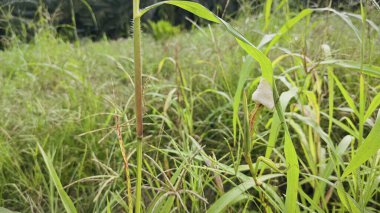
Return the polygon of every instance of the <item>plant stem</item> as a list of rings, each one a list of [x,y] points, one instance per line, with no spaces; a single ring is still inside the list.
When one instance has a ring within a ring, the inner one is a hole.
[[[142,76],[142,69],[141,46],[141,20],[139,14],[139,8],[140,0],[133,0],[133,20],[134,26],[133,30],[134,48],[135,85],[136,115],[136,125],[137,147],[136,149],[137,153],[137,172],[136,195],[136,201],[135,212],[140,213],[141,203],[141,198],[142,176],[142,154],[143,132],[143,99]]]
[[[360,57],[361,55],[360,70],[360,92],[359,117],[359,146],[361,145],[364,139],[363,133],[364,131],[364,125],[365,121],[364,119],[366,99],[365,98],[365,80],[363,74],[364,55],[365,47],[365,38],[366,18],[366,9],[363,0],[361,0],[360,4],[361,8],[362,24],[362,32],[361,30],[362,36],[361,34],[362,39]]]
[[[123,141],[121,128],[119,118],[118,116],[115,116],[116,126],[116,131],[119,143],[119,144],[123,159],[125,168],[126,182],[127,188],[128,202],[128,206],[129,212],[133,212],[133,204],[131,188],[131,182],[129,170],[129,166],[128,159],[127,155],[125,151],[125,146]]]

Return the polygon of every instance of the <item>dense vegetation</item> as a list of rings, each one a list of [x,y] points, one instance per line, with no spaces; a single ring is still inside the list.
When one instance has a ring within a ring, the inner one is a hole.
[[[17,33],[19,38],[29,39],[39,27],[35,25],[41,15],[63,36],[67,39],[76,39],[76,36],[83,37],[90,37],[93,39],[98,39],[105,35],[111,38],[127,37],[130,33],[132,14],[132,4],[131,0],[19,0],[0,0],[0,36],[8,36],[13,33]],[[240,13],[247,8],[252,11],[256,11],[264,5],[265,1],[261,0],[195,0],[222,17],[235,17]],[[144,17],[144,24],[147,20],[156,21],[163,19],[170,21],[173,25],[192,26],[187,20],[187,18],[201,21],[190,13],[187,13],[177,8],[165,6],[164,7],[156,8]],[[304,1],[296,0],[289,3],[293,9],[298,10],[308,7],[324,7],[331,6],[336,9],[357,9],[359,1],[355,0],[340,0],[336,1],[318,0],[312,0]],[[141,2],[143,8],[144,7],[163,0],[145,0]],[[275,6],[281,3],[279,1],[274,1]]]
[[[380,9],[370,0],[362,9],[352,13],[328,9],[321,9],[306,13],[285,4],[268,14],[251,15],[250,7],[241,8],[241,14],[230,23],[271,60],[276,84],[280,97],[275,97],[275,103],[282,103],[285,121],[281,121],[278,109],[255,112],[256,104],[250,97],[258,86],[264,70],[252,59],[220,25],[199,26],[195,24],[191,30],[180,32],[169,23],[164,23],[150,34],[142,35],[144,83],[144,111],[143,205],[146,212],[218,212],[222,210],[229,212],[284,212],[288,204],[287,181],[294,168],[290,166],[285,144],[287,131],[296,152],[296,160],[299,164],[299,181],[293,193],[297,200],[297,211],[312,212],[376,212],[380,207],[380,155],[378,151],[380,132],[379,114],[380,96],[380,30]],[[72,201],[79,212],[121,212],[129,210],[128,190],[134,195],[136,183],[136,154],[133,40],[129,39],[109,40],[105,37],[96,43],[86,38],[70,43],[43,17],[36,23],[36,34],[27,44],[15,34],[7,38],[8,46],[0,55],[0,212],[8,210],[24,212],[65,212]],[[124,161],[119,142],[125,145],[128,168],[124,168]],[[351,173],[342,175],[353,162],[361,163]],[[256,165],[256,177],[251,173],[250,160]],[[247,159],[247,146],[252,146]],[[287,123],[288,130],[280,127]],[[126,183],[126,172],[130,183]]]

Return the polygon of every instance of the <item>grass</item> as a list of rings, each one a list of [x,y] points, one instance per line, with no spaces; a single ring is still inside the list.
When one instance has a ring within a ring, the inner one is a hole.
[[[286,22],[280,13],[242,17],[231,24],[257,46],[266,32],[281,32],[281,36],[261,48],[271,60],[275,73],[276,84],[280,94],[274,101],[281,103],[284,114],[263,109],[255,120],[254,134],[251,139],[247,136],[249,115],[256,105],[249,98],[257,87],[261,75],[259,65],[249,58],[222,26],[216,25],[181,33],[158,43],[150,35],[142,34],[142,45],[144,60],[144,138],[142,162],[142,198],[143,210],[151,212],[183,211],[196,212],[227,210],[231,212],[247,210],[266,211],[284,211],[287,205],[295,205],[298,210],[319,212],[374,211],[379,208],[379,156],[375,153],[369,161],[357,158],[356,151],[368,141],[375,141],[377,132],[368,133],[380,125],[376,122],[379,99],[379,67],[380,61],[379,34],[370,23],[361,32],[362,18],[346,15],[352,23],[333,13],[316,12],[309,19],[305,12],[290,21],[292,28],[283,27]],[[19,212],[63,212],[67,208],[60,197],[67,193],[78,212],[115,212],[128,211],[131,206],[127,188],[124,162],[128,162],[131,190],[135,196],[137,181],[137,169],[135,123],[133,40],[124,40],[91,42],[84,40],[79,43],[71,44],[60,39],[49,26],[43,26],[32,42],[27,44],[13,40],[11,46],[0,54],[1,67],[0,84],[0,206]],[[289,155],[299,162],[299,171],[297,204],[286,204],[286,177],[294,167],[288,167]],[[243,154],[250,155],[260,186],[256,185]],[[374,21],[379,20],[379,11],[367,9],[367,19]],[[349,166],[352,174],[342,173],[351,161],[360,161],[361,165]],[[285,119],[290,135],[279,129]],[[243,143],[251,145],[251,152],[244,154]],[[120,137],[125,146],[125,157],[120,152]],[[322,48],[322,43],[330,46],[330,56]],[[297,155],[293,154],[290,145],[294,145]],[[65,191],[55,189],[61,184]]]

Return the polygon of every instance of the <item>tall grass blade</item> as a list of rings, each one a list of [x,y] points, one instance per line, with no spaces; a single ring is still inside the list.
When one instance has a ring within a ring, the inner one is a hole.
[[[324,64],[334,66],[332,67],[345,68],[351,70],[360,71],[363,73],[373,77],[380,78],[380,68],[379,66],[366,64],[361,65],[360,63],[348,60],[326,60],[328,61],[323,61],[319,64]]]
[[[70,213],[76,213],[77,211],[72,201],[65,191],[57,174],[55,170],[51,160],[46,154],[40,144],[37,144],[40,151],[43,157],[45,163],[47,167],[50,177],[52,180],[58,192],[62,202],[66,211]]]
[[[319,9],[314,9],[314,11],[319,12],[325,12],[327,11],[332,12],[339,16],[354,32],[357,38],[360,42],[361,44],[362,40],[359,31],[352,22],[348,16],[344,13],[343,13],[331,8],[317,8]]]
[[[238,84],[234,97],[233,108],[233,122],[234,142],[234,144],[236,140],[237,128],[238,115],[239,107],[241,99],[242,92],[246,81],[247,81],[248,78],[251,70],[253,70],[253,61],[250,57],[246,57],[245,56],[244,61],[242,68],[240,72]]]
[[[299,171],[298,157],[293,144],[286,121],[285,120],[284,113],[281,106],[281,103],[278,102],[276,105],[276,110],[285,131],[285,143],[284,148],[287,167],[287,180],[286,199],[285,204],[286,208],[286,212],[300,212],[297,205],[298,189],[299,177],[300,169]],[[275,83],[273,90],[276,101],[279,97]]]
[[[342,179],[346,177],[365,162],[370,159],[373,155],[375,155],[380,148],[379,137],[380,139],[380,119],[378,118],[374,126],[369,134],[362,144],[360,146],[356,153],[349,164],[344,171],[344,172],[341,177]]]
[[[276,141],[278,141],[278,136],[281,126],[281,121],[277,111],[276,111],[273,116],[272,124],[271,125],[269,137],[266,152],[264,157],[269,158],[276,144]],[[281,104],[282,109],[284,112],[289,103],[291,99],[297,95],[298,90],[297,88],[293,88],[288,91],[281,94],[279,99]]]
[[[264,10],[265,20],[265,25],[264,30],[265,32],[268,27],[270,22],[271,11],[273,0],[267,0],[265,4]]]
[[[267,55],[273,46],[280,40],[282,36],[288,32],[291,28],[305,17],[311,14],[314,11],[311,9],[304,9],[304,10],[300,12],[297,16],[289,20],[284,24],[276,35],[273,39],[268,45],[265,51],[264,50],[265,55]]]
[[[200,17],[205,19],[216,23],[220,23],[219,19],[216,15],[200,4],[195,2],[187,1],[163,1],[152,5],[145,8],[140,11],[140,16],[144,15],[147,12],[152,9],[162,5],[165,4],[170,4],[179,7],[192,13]]]
[[[284,149],[287,167],[288,168],[287,173],[287,180],[286,201],[285,203],[286,207],[286,211],[289,212],[298,212],[297,199],[298,194],[299,170],[298,157],[291,139],[290,135],[288,131],[286,131],[285,134],[285,144]]]
[[[148,7],[140,11],[139,15],[141,16],[150,10],[164,4],[169,4],[177,6],[190,12],[200,17],[213,22],[223,24],[227,31],[231,33],[236,39],[241,47],[259,63],[262,70],[262,77],[272,84],[273,74],[273,70],[272,65],[269,59],[255,46],[241,34],[236,30],[228,23],[214,14],[202,5],[198,3],[186,1],[163,1]]]
[[[373,99],[369,107],[368,108],[364,117],[364,120],[367,120],[375,111],[380,104],[380,93],[378,93]]]
[[[206,211],[209,213],[217,213],[221,212],[226,208],[231,205],[238,200],[242,200],[238,198],[240,198],[244,196],[245,192],[251,188],[256,186],[254,181],[253,179],[249,179],[249,180],[233,188],[222,196],[212,204],[210,208]],[[266,175],[259,178],[257,179],[262,182],[266,180],[281,176],[283,176],[280,174],[269,174],[271,175]]]
[[[333,77],[339,89],[346,101],[349,106],[357,116],[359,116],[359,112],[354,101],[347,90],[344,87],[341,81],[333,74],[331,74]]]

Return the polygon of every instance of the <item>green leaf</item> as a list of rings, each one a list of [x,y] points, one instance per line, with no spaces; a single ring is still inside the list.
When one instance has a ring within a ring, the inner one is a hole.
[[[169,4],[174,5],[194,14],[197,15],[197,16],[216,23],[220,23],[220,20],[216,15],[200,4],[195,2],[185,1],[164,1],[152,5],[148,7],[147,7],[140,11],[140,17],[147,12],[152,9],[164,4]]]
[[[330,65],[334,67],[338,67],[345,68],[352,70],[363,72],[363,73],[371,76],[374,77],[380,78],[380,67],[378,66],[367,64],[363,64],[363,66],[361,70],[361,65],[360,63],[348,60],[328,60],[320,62],[320,64]]]
[[[291,19],[284,24],[276,35],[273,39],[269,44],[266,49],[264,53],[267,55],[272,47],[279,41],[282,36],[286,33],[296,24],[306,16],[310,15],[313,11],[312,9],[304,9],[304,10],[300,12],[297,16]]]
[[[37,144],[40,151],[43,157],[44,161],[46,165],[50,176],[57,190],[63,204],[66,211],[70,213],[76,213],[77,211],[72,201],[65,191],[57,174],[54,168],[53,164],[51,160],[46,154],[40,144]]]
[[[332,75],[335,80],[336,84],[340,90],[343,96],[347,102],[347,103],[349,106],[357,116],[359,116],[359,112],[356,106],[354,101],[351,97],[347,90],[344,87],[340,80],[333,74]]]
[[[247,81],[248,78],[250,73],[253,69],[253,61],[251,57],[246,57],[245,59],[244,57],[244,62],[242,68],[240,72],[238,84],[234,97],[233,108],[233,126],[234,138],[236,138],[237,131],[237,127],[238,115],[239,107],[241,99],[242,92],[246,81]],[[234,139],[234,141],[235,143],[236,139]]]
[[[264,8],[265,20],[265,25],[264,30],[266,30],[269,25],[271,13],[271,11],[273,0],[267,0]]]
[[[342,203],[347,210],[349,210],[349,212],[358,213],[360,213],[361,212],[357,204],[353,198],[349,195],[347,193],[341,183],[338,183],[336,187],[337,187],[337,189],[338,195]]]
[[[286,201],[285,203],[286,207],[286,211],[289,212],[298,212],[297,200],[298,192],[298,186],[299,170],[298,157],[292,142],[290,135],[288,131],[286,131],[285,134],[285,144],[284,148],[287,167],[288,168],[287,173],[287,180]]]
[[[342,140],[339,144],[337,150],[338,157],[331,158],[328,162],[323,171],[321,172],[320,177],[323,178],[327,179],[330,177],[334,170],[334,166],[336,166],[340,164],[339,162],[334,162],[334,159],[341,159],[342,155],[345,153],[349,146],[354,140],[353,136],[347,135]],[[320,198],[325,194],[326,184],[326,182],[321,181],[317,183],[315,192],[313,196],[313,200],[316,202],[324,201],[324,200]]]
[[[341,177],[342,179],[346,177],[365,162],[370,159],[373,155],[375,155],[380,148],[379,137],[380,139],[380,119],[377,119],[376,123],[367,137],[364,141],[359,147],[356,153],[352,159],[350,163],[346,168],[342,176]]]
[[[299,168],[298,157],[293,144],[286,121],[285,120],[284,113],[280,103],[278,101],[276,105],[276,110],[285,131],[285,143],[284,148],[287,167],[287,180],[286,199],[285,204],[286,208],[286,212],[299,212],[297,204],[299,176],[300,171]],[[274,93],[275,99],[278,99],[278,92],[274,83]]]
[[[380,104],[380,93],[378,93],[373,99],[369,107],[368,108],[366,113],[364,117],[364,120],[367,120],[377,108]]]
[[[360,43],[362,42],[360,34],[358,30],[354,25],[348,16],[344,13],[338,11],[331,8],[317,8],[319,9],[314,9],[314,11],[319,12],[323,12],[327,11],[332,12],[339,16],[354,32],[357,38],[360,42]]]
[[[276,144],[276,141],[278,141],[278,136],[281,126],[281,121],[278,115],[278,112],[276,111],[273,116],[268,142],[268,143],[265,155],[266,158],[269,158]],[[282,109],[284,112],[289,103],[291,99],[297,95],[298,90],[297,88],[293,88],[288,91],[281,94],[279,99],[281,104]]]
[[[227,207],[231,205],[238,200],[239,201],[244,195],[246,191],[255,186],[255,182],[251,177],[249,180],[233,188],[226,193],[213,203],[207,212],[210,213],[217,213],[221,212]],[[266,175],[259,178],[257,179],[262,182],[263,182],[269,179],[275,178],[283,175],[279,174],[272,174],[270,175]]]
[[[214,14],[202,5],[198,3],[187,1],[164,1],[160,2],[141,10],[139,16],[141,16],[150,10],[161,5],[165,4],[169,4],[177,6],[190,12],[198,16],[207,20],[212,21],[216,23],[221,23],[226,29],[229,32],[235,37],[241,47],[259,63],[262,70],[262,77],[272,84],[273,78],[273,70],[271,62],[261,51],[242,35],[236,30],[228,23]]]

